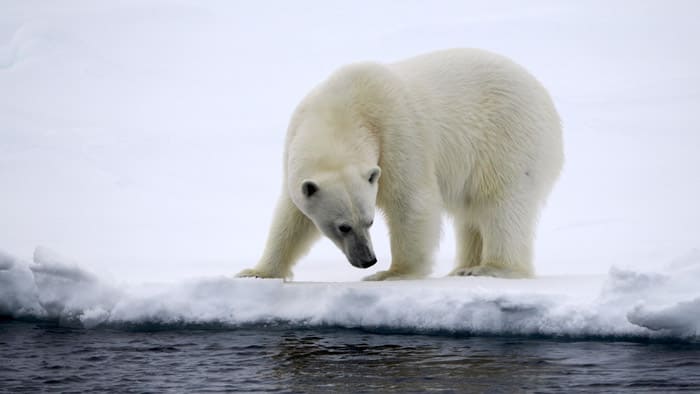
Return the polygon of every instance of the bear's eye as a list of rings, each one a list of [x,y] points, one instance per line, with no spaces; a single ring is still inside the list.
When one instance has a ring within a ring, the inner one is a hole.
[[[374,168],[370,173],[368,177],[368,180],[370,184],[374,184],[378,178],[380,173],[380,172],[379,168]]]
[[[341,224],[343,225],[338,226],[338,230],[343,234],[345,234],[349,233],[352,229],[349,225],[345,224]]]
[[[372,220],[371,220],[368,225],[370,228],[372,226],[374,221]]]

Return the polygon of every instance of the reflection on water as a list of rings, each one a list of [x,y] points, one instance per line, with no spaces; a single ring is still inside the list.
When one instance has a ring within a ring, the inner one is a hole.
[[[180,330],[145,332],[70,329],[16,322],[0,322],[0,389],[11,391],[63,390],[136,392],[173,390],[178,391],[242,391],[349,392],[374,391],[417,392],[439,390],[466,392],[577,391],[603,390],[638,392],[647,391],[700,390],[700,344],[673,344],[472,337],[464,338],[411,335],[374,334],[360,331],[336,329],[294,329]]]
[[[496,346],[473,346],[473,340],[461,340],[407,336],[389,337],[378,335],[362,334],[321,336],[317,334],[287,333],[280,342],[280,352],[274,356],[275,362],[273,367],[279,377],[286,378],[293,390],[306,391],[313,388],[303,376],[323,376],[325,387],[344,390],[356,389],[410,391],[431,388],[449,388],[462,391],[493,387],[495,381],[499,387],[505,389],[515,389],[530,385],[536,376],[527,372],[537,370],[543,361],[535,357],[517,355],[517,349],[502,341]]]
[[[400,335],[377,335],[345,331],[322,335],[315,333],[291,332],[283,334],[279,344],[280,351],[275,354],[273,366],[276,378],[285,381],[293,391],[310,391],[317,387],[313,379],[321,377],[325,388],[347,391],[364,390],[421,391],[432,389],[444,389],[468,392],[494,391],[513,392],[536,389],[554,391],[611,387],[620,390],[627,388],[634,392],[646,388],[658,390],[694,386],[700,388],[700,377],[691,369],[700,367],[700,347],[686,345],[646,344],[621,342],[563,341],[505,338],[453,338]],[[679,377],[679,367],[691,373]]]

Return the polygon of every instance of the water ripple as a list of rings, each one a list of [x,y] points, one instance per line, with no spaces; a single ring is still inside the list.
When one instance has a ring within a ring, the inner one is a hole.
[[[14,321],[0,322],[0,332],[4,345],[0,347],[0,391],[149,392],[176,391],[316,392],[321,391],[362,392],[374,391],[389,392],[445,391],[454,392],[563,392],[613,391],[634,393],[648,391],[700,390],[700,345],[692,343],[658,343],[610,342],[514,337],[463,337],[375,334],[364,331],[332,328],[300,330],[292,327],[267,329],[138,331],[85,330]]]

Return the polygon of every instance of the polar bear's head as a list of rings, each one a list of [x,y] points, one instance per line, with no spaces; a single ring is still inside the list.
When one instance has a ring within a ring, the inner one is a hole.
[[[311,178],[303,179],[290,190],[294,203],[307,217],[311,219],[318,229],[338,246],[353,266],[360,268],[367,268],[375,264],[377,260],[373,250],[369,230],[373,223],[378,186],[378,182],[381,172],[380,168],[376,166],[360,166],[352,165],[336,171],[328,171],[316,174]]]

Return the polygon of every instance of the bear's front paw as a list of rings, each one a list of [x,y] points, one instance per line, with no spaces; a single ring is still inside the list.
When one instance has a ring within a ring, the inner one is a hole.
[[[238,278],[275,278],[279,277],[266,272],[254,269],[245,269],[240,272],[235,276]]]
[[[423,275],[415,275],[407,274],[389,270],[384,271],[380,271],[372,275],[366,277],[362,279],[365,281],[372,281],[395,280],[418,279]]]

